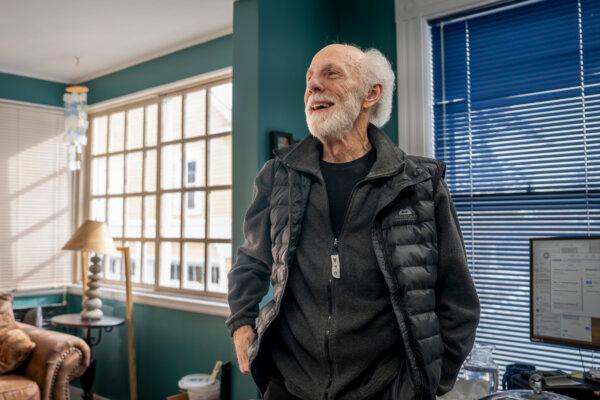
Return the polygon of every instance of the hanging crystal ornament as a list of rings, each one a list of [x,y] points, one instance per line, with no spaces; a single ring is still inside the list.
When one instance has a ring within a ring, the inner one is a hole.
[[[68,164],[70,170],[79,170],[81,166],[82,147],[87,144],[87,139],[86,132],[88,127],[87,110],[87,96],[88,88],[84,86],[70,86],[66,88],[66,92],[63,97],[65,112],[65,131],[64,136],[65,140],[68,144]]]

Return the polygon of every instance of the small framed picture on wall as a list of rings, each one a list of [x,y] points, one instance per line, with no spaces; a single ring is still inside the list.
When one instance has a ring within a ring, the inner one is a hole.
[[[293,135],[290,133],[279,131],[270,131],[270,154],[272,154],[273,150],[284,148],[294,143]]]

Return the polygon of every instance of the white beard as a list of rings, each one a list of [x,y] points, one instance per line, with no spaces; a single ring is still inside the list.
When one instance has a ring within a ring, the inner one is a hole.
[[[308,103],[305,107],[306,120],[310,133],[322,142],[341,140],[346,132],[352,128],[361,111],[362,101],[358,91],[351,92],[345,101],[339,102],[335,102],[332,109],[322,113],[312,113]],[[334,103],[333,99],[323,95],[312,95],[311,102],[323,101]]]

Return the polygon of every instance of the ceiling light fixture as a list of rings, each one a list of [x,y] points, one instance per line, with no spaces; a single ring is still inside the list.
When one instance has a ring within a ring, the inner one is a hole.
[[[81,166],[82,147],[87,144],[87,138],[86,134],[88,126],[87,111],[87,94],[89,89],[86,86],[76,85],[66,87],[66,92],[63,97],[64,104],[65,126],[64,138],[68,145],[68,164],[70,170],[79,170]],[[79,57],[76,57],[76,65],[79,65]]]

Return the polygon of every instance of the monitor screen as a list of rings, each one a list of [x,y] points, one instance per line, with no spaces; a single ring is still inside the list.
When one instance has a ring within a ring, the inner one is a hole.
[[[552,238],[530,238],[530,335],[532,341],[546,342],[584,348],[600,349],[600,237],[556,237]]]

